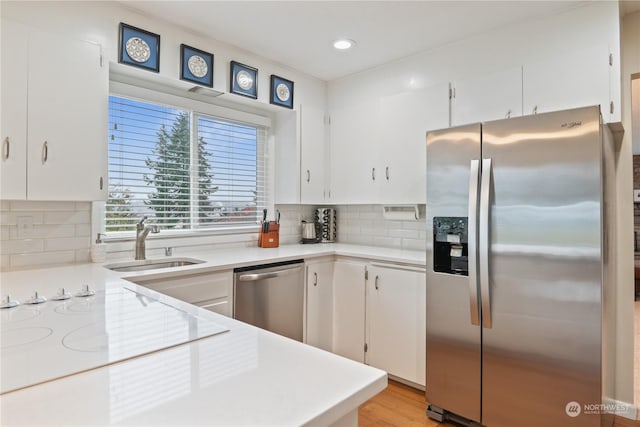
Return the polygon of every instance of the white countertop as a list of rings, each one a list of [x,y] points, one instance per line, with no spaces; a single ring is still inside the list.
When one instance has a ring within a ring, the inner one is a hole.
[[[132,273],[118,273],[106,269],[99,264],[86,264],[8,272],[0,274],[0,289],[3,296],[10,292],[15,299],[26,299],[35,289],[45,295],[52,295],[62,286],[74,292],[86,283],[97,290],[126,286],[229,328],[229,332],[10,393],[0,396],[0,425],[172,425],[328,425],[345,416],[386,387],[386,374],[379,370],[303,344],[179,301],[124,280],[128,277],[160,277],[185,272],[204,272],[293,259],[335,255],[423,266],[425,262],[422,252],[339,244],[313,245],[290,245],[272,249],[246,248],[204,251],[175,252],[173,256],[197,258],[206,262],[192,266]]]

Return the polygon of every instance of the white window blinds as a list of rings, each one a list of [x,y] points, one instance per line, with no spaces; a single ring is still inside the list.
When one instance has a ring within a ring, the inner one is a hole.
[[[109,233],[135,230],[135,225],[142,216],[149,216],[148,222],[166,230],[235,228],[258,224],[258,214],[266,204],[266,172],[265,151],[266,129],[255,125],[234,122],[193,112],[114,96],[109,98],[109,196],[105,211],[105,230]]]

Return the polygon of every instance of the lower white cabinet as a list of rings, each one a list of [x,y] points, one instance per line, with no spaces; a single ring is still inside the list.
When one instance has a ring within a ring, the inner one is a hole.
[[[305,324],[305,343],[331,352],[333,348],[333,280],[334,262],[332,258],[331,260],[307,263],[306,268],[306,301]]]
[[[365,308],[365,278],[366,264],[358,261],[344,260],[336,260],[334,265],[333,308],[333,352],[364,364]]]
[[[217,313],[231,317],[233,313],[233,272],[230,270],[227,271],[210,273],[199,273],[170,277],[166,277],[161,279],[131,280],[136,283],[158,292],[195,305]]]
[[[366,288],[366,363],[386,371],[390,374],[423,386],[425,385],[426,335],[426,295],[425,270],[419,268],[389,264],[371,264],[368,268],[368,278]]]

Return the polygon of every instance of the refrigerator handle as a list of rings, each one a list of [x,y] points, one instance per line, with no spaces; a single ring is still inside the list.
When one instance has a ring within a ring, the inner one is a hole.
[[[482,323],[484,328],[490,329],[492,326],[490,289],[489,278],[489,230],[491,182],[492,178],[492,159],[489,158],[482,161],[482,170],[480,200],[479,225],[479,257],[480,261],[479,268],[482,309]]]
[[[478,235],[477,228],[478,206],[479,163],[479,160],[471,160],[470,169],[468,216],[468,280],[470,303],[470,316],[472,325],[480,325],[478,299],[477,250],[477,239]]]

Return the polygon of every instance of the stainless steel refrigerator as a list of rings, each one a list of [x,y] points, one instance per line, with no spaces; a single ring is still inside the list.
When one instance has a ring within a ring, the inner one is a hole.
[[[612,417],[602,414],[603,396],[611,396],[613,376],[609,374],[615,346],[606,344],[613,322],[609,322],[612,293],[608,267],[611,254],[606,211],[614,208],[607,187],[612,167],[612,140],[608,126],[602,125],[599,107],[589,107],[445,129],[427,133],[427,220],[429,235],[427,242],[427,303],[426,393],[429,417],[495,427],[586,427],[607,425]]]

